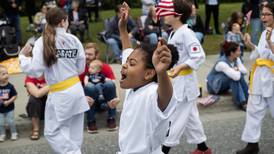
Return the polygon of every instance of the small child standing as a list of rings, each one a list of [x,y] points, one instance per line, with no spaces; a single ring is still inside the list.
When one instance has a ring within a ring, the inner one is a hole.
[[[101,61],[99,60],[93,60],[89,65],[88,73],[85,77],[84,79],[84,83],[85,87],[89,84],[92,84],[98,90],[99,94],[98,102],[99,101],[104,101],[105,99],[103,93],[103,84],[105,81],[106,77],[101,73],[100,73],[102,69],[102,65],[103,65]]]
[[[10,83],[9,82],[8,78],[9,78],[7,70],[4,66],[0,65],[0,142],[1,142],[5,141],[6,136],[5,131],[5,120],[8,124],[11,132],[11,140],[17,140],[17,133],[14,121],[14,102],[17,97],[17,93],[13,85]]]

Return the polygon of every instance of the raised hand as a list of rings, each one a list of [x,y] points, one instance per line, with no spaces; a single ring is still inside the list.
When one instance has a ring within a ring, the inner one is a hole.
[[[156,72],[157,74],[161,74],[166,73],[166,72],[170,65],[172,60],[172,57],[171,52],[166,45],[163,45],[162,41],[159,41],[156,49],[154,52],[152,59],[153,64]]]
[[[130,8],[129,7],[127,3],[125,1],[122,5],[120,12],[122,13],[122,15],[120,19],[119,20],[118,25],[120,30],[125,30],[126,28],[129,15]]]
[[[245,33],[244,36],[244,41],[246,45],[254,50],[255,49],[255,45],[251,42],[251,38],[249,34],[247,33]]]
[[[271,41],[272,31],[273,28],[271,27],[266,27],[266,31],[267,29],[266,34],[266,41]]]

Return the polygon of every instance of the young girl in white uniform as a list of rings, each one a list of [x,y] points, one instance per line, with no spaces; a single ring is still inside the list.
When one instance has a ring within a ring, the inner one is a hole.
[[[39,77],[44,73],[47,84],[50,86],[50,91],[47,99],[45,113],[45,124],[44,133],[45,137],[53,149],[55,153],[62,154],[81,154],[81,148],[83,133],[83,128],[84,112],[88,110],[89,108],[87,101],[84,94],[83,89],[79,80],[78,75],[84,71],[85,63],[85,54],[81,42],[74,36],[66,32],[68,25],[68,16],[64,11],[58,8],[53,8],[48,11],[46,17],[47,23],[42,36],[35,43],[32,52],[32,57],[30,57],[31,46],[27,44],[22,50],[19,56],[20,64],[23,71],[29,75]]]
[[[247,45],[253,49],[250,58],[255,61],[251,73],[249,92],[249,96],[246,115],[246,121],[244,130],[242,136],[242,140],[248,143],[244,149],[237,151],[237,154],[255,154],[259,153],[259,147],[258,143],[260,138],[261,132],[261,127],[262,121],[269,107],[272,116],[274,119],[274,56],[274,29],[274,16],[273,18],[274,10],[274,2],[265,5],[262,10],[261,15],[261,19],[266,29],[262,32],[258,47],[251,43],[249,34],[245,34],[245,40]]]
[[[123,64],[121,72],[122,79],[120,81],[121,88],[130,89],[127,94],[123,105],[123,110],[121,115],[119,131],[119,145],[121,154],[161,154],[161,146],[166,136],[169,124],[168,118],[175,108],[175,104],[171,82],[167,74],[167,69],[177,62],[178,56],[175,56],[176,48],[168,47],[159,43],[157,47],[149,45],[141,45],[134,49],[131,48],[130,42],[126,26],[128,14],[128,7],[124,2],[122,10],[123,15],[119,22],[120,35],[123,47]]]
[[[175,66],[170,70],[170,74],[173,79],[173,85],[176,98],[178,102],[176,109],[170,119],[171,123],[170,131],[168,136],[164,143],[162,150],[166,154],[169,152],[170,148],[179,144],[181,136],[185,133],[188,142],[192,144],[198,144],[198,148],[192,154],[197,154],[201,153],[206,154],[211,154],[211,149],[208,148],[205,143],[206,139],[203,128],[202,124],[199,118],[199,114],[196,103],[196,100],[199,95],[199,91],[197,78],[195,72],[205,60],[205,54],[201,45],[196,37],[194,32],[187,27],[186,20],[190,17],[192,9],[192,4],[184,0],[163,0],[158,4],[157,11],[157,15],[164,18],[165,23],[172,26],[173,30],[170,35],[168,41],[169,44],[173,44],[178,49],[179,55],[179,60]]]

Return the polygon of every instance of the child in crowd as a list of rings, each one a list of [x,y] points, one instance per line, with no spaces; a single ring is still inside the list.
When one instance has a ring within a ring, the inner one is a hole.
[[[247,75],[247,70],[239,58],[241,53],[239,44],[234,42],[225,42],[223,46],[223,50],[225,55],[220,57],[207,77],[207,88],[209,93],[212,94],[216,95],[222,94],[226,92],[231,89],[234,102],[239,108],[245,111],[246,110],[246,106],[248,95],[248,87],[243,75]]]
[[[25,86],[27,91],[29,94],[29,99],[26,108],[27,114],[28,112],[28,117],[30,117],[32,122],[32,131],[30,137],[31,140],[38,140],[40,137],[40,120],[44,120],[44,115],[47,97],[49,91],[49,87],[47,85],[45,80],[44,75],[40,76],[42,77],[36,78],[30,76],[26,76],[25,82]]]
[[[9,84],[9,78],[7,70],[4,66],[0,65],[0,142],[6,141],[5,140],[6,136],[5,131],[6,131],[5,126],[5,120],[8,124],[11,132],[11,140],[17,140],[17,133],[14,121],[14,101],[15,101],[17,97],[17,93],[14,87],[10,82]]]
[[[104,102],[105,100],[105,98],[103,94],[103,83],[105,82],[106,78],[102,73],[100,73],[102,69],[102,65],[103,65],[101,61],[99,60],[93,60],[89,65],[88,73],[89,72],[85,77],[84,80],[84,85],[85,87],[89,85],[87,84],[93,84],[89,86],[95,86],[96,90],[99,92],[98,101],[100,102]],[[100,103],[103,108],[107,107],[107,105],[106,103],[102,104]]]
[[[119,138],[120,154],[136,153],[143,154],[161,154],[161,145],[163,142],[167,133],[168,127],[168,118],[174,110],[175,104],[176,102],[173,95],[173,90],[171,82],[167,74],[167,70],[175,64],[178,58],[178,54],[173,46],[167,46],[159,42],[157,46],[140,44],[136,49],[132,49],[128,35],[126,23],[127,23],[129,9],[126,3],[124,3],[121,9],[122,13],[119,23],[119,28],[123,49],[122,58],[123,64],[121,74],[120,86],[125,89],[129,89],[126,96],[120,121]]]
[[[229,27],[229,31],[226,36],[225,41],[230,42],[235,42],[239,44],[240,45],[241,57],[242,58],[244,50],[244,47],[243,34],[242,34],[240,25],[237,23],[233,23],[231,27]]]
[[[249,95],[246,114],[246,120],[244,129],[242,135],[241,139],[247,143],[246,147],[236,152],[238,154],[259,154],[259,142],[261,134],[262,121],[266,114],[269,109],[273,119],[274,117],[274,61],[274,34],[274,16],[273,18],[274,11],[274,3],[272,2],[262,6],[261,20],[266,28],[262,33],[257,47],[251,41],[250,34],[245,34],[245,42],[252,50],[250,57],[250,59],[255,61],[251,72],[249,90]]]
[[[186,0],[163,0],[159,2],[157,9],[157,15],[164,18],[165,24],[171,25],[173,29],[167,42],[177,47],[180,56],[177,64],[170,71],[170,76],[173,78],[172,83],[173,81],[174,92],[178,103],[175,111],[170,118],[171,124],[170,130],[166,140],[163,147],[162,151],[166,154],[170,151],[170,148],[175,146],[179,144],[181,136],[184,134],[187,136],[187,142],[198,145],[196,150],[191,154],[212,154],[211,149],[207,147],[205,143],[206,139],[201,121],[199,117],[199,113],[196,102],[197,98],[200,94],[198,83],[196,75],[194,71],[199,69],[201,65],[205,60],[205,54],[203,49],[199,41],[196,37],[194,32],[190,29],[186,23],[190,16],[192,12],[192,3]]]

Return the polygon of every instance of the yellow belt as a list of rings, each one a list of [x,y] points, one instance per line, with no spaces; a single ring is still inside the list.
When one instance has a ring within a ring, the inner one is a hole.
[[[255,70],[256,70],[257,66],[265,66],[269,68],[271,71],[272,69],[272,73],[274,73],[274,68],[273,70],[274,63],[273,61],[268,59],[263,59],[259,58],[255,60],[257,61],[253,64],[250,77],[250,83],[249,88],[251,92],[252,90],[253,82]]]
[[[73,77],[60,82],[49,86],[49,89],[50,93],[61,91],[65,90],[71,87],[77,83],[80,82],[79,77],[77,76],[75,77]]]
[[[180,71],[178,75],[179,76],[185,76],[190,74],[194,71],[191,69],[185,69],[181,71]],[[171,72],[169,71],[168,71],[168,72],[169,77]]]

